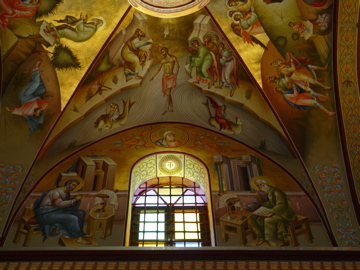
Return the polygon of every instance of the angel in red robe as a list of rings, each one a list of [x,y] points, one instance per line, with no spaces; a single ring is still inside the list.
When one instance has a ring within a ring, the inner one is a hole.
[[[224,130],[231,131],[232,129],[230,119],[229,121],[226,117],[226,106],[224,105],[218,105],[216,101],[211,97],[207,96],[208,100],[210,100],[211,105],[215,110],[215,119],[216,121],[219,125],[219,131]]]
[[[2,11],[0,13],[0,24],[4,31],[5,32],[7,28],[10,23],[10,19],[13,18],[26,18],[33,17],[36,13],[39,7],[42,3],[42,0],[0,0],[0,6],[2,7]]]

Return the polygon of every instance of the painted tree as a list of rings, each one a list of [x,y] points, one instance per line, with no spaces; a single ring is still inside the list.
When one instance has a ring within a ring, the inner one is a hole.
[[[59,70],[76,69],[80,69],[81,65],[79,60],[76,55],[72,52],[70,48],[65,45],[61,44],[60,44],[56,46],[55,45],[51,58],[51,62],[54,67]]]
[[[38,9],[36,14],[36,18],[44,17],[55,14],[57,9],[59,5],[63,3],[63,0],[42,0],[42,4],[41,5]]]

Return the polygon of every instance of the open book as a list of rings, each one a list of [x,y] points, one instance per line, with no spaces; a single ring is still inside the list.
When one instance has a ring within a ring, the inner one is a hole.
[[[271,217],[271,216],[275,214],[273,213],[271,213],[271,212],[265,215],[263,215],[263,213],[271,211],[271,209],[263,206],[260,207],[256,210],[252,212],[252,215],[255,215],[265,217]]]

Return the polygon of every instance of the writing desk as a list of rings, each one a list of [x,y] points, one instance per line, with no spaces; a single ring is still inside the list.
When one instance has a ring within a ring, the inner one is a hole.
[[[89,218],[87,228],[87,234],[95,238],[96,236],[96,232],[99,231],[101,232],[101,239],[105,239],[108,235],[111,235],[112,231],[113,222],[114,216],[114,210],[111,206],[107,205],[103,208],[102,204],[97,206],[93,207],[89,215]]]
[[[254,233],[249,226],[247,221],[247,217],[251,214],[243,211],[243,214],[239,214],[236,216],[229,220],[228,218],[228,214],[227,213],[220,218],[220,225],[222,240],[225,242],[229,241],[228,240],[228,236],[229,234],[238,236],[240,245],[244,247],[247,243],[247,235],[251,234],[253,239],[255,239],[255,235]]]

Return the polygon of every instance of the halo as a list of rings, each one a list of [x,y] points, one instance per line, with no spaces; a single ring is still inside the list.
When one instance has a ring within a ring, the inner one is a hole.
[[[65,177],[60,181],[58,186],[61,187],[61,186],[65,186],[65,183],[69,181],[70,180],[74,180],[79,181],[79,185],[73,190],[71,191],[76,191],[80,190],[83,186],[84,185],[84,181],[81,177],[77,177],[73,176],[75,177]]]
[[[190,41],[190,45],[193,49],[194,48],[192,44],[193,41],[196,40],[198,41],[201,46],[202,42],[201,39],[197,37],[193,37]]]
[[[217,43],[217,47],[218,46],[221,44],[225,45],[224,46],[225,49],[226,47],[226,45],[224,41],[223,40],[219,40]]]
[[[233,13],[237,12],[239,12],[235,10],[237,9],[232,9],[228,10],[226,14],[227,14],[227,17],[232,20],[232,17]]]
[[[211,32],[207,32],[203,37],[203,39],[204,41],[206,37],[210,37],[212,40],[212,33]]]
[[[165,133],[169,133],[170,132],[175,134],[175,136],[178,135],[175,129],[173,128],[162,128],[158,130],[157,135],[159,138],[163,138],[165,137],[164,135]]]
[[[243,14],[241,12],[237,11],[238,12],[233,13],[231,18],[234,23],[240,23],[240,20],[235,20],[235,16],[238,14],[240,14],[241,17],[243,17]]]
[[[174,134],[175,137],[176,133],[172,130],[169,130],[163,133],[163,135],[164,139],[167,135],[171,134]]]
[[[98,19],[102,21],[103,22],[101,26],[98,28],[97,27],[97,32],[99,32],[105,29],[106,25],[106,19],[105,21],[104,17],[100,16],[96,16],[92,18],[94,19]]]
[[[229,8],[235,8],[241,4],[239,3],[235,6],[230,6],[229,4],[229,0],[224,1],[226,2],[226,6]]]
[[[219,38],[219,42],[221,39],[221,35],[214,31],[209,32],[211,33],[213,39],[214,36],[217,36]]]
[[[145,28],[144,27],[139,25],[140,26],[136,26],[134,29],[134,34],[138,28],[139,29],[144,33],[146,34]]]
[[[268,177],[266,176],[255,176],[257,177],[253,177],[250,181],[250,186],[255,190],[259,190],[259,188],[255,185],[255,181],[260,179],[266,181],[270,186],[274,186],[274,181]]]

